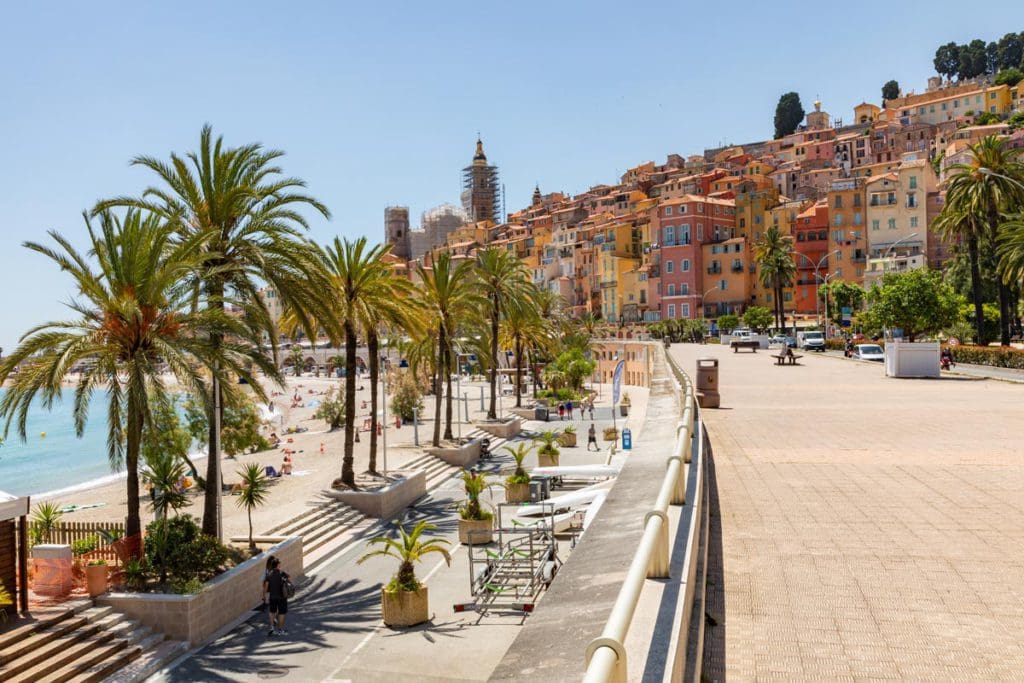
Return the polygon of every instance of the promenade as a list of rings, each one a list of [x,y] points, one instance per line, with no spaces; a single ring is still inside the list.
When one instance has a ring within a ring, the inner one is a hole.
[[[809,354],[795,367],[777,367],[767,352],[733,354],[727,348],[676,344],[671,352],[694,377],[697,356],[719,357],[722,409],[702,411],[713,447],[710,508],[711,522],[705,672],[708,680],[852,679],[1019,679],[1024,668],[1024,445],[1023,387],[1005,382],[943,375],[938,381],[885,379],[882,366]]]

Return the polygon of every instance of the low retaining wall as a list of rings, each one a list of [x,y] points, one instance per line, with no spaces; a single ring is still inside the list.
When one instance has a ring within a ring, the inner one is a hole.
[[[444,448],[427,448],[426,452],[446,462],[446,463],[465,468],[473,465],[479,460],[481,448],[480,440],[474,439],[461,446]]]
[[[295,537],[269,548],[266,553],[256,556],[207,583],[201,592],[191,595],[128,593],[108,593],[97,598],[97,604],[111,607],[118,612],[164,634],[168,638],[187,642],[193,647],[207,642],[222,629],[259,604],[262,596],[262,582],[268,553],[280,558],[282,568],[296,581],[304,574],[301,538]]]
[[[522,422],[520,418],[516,417],[506,421],[500,422],[491,421],[477,422],[476,426],[495,437],[509,439],[517,435],[521,432]]]
[[[338,491],[332,490],[325,492],[329,497],[342,501],[367,516],[377,518],[390,518],[419,498],[426,494],[426,474],[421,470],[395,471],[391,475],[401,477],[386,487],[375,491]]]

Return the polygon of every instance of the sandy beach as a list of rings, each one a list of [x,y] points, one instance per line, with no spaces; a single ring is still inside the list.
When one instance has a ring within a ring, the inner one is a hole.
[[[267,503],[253,512],[253,527],[258,534],[305,510],[341,474],[344,431],[327,432],[325,422],[311,418],[317,407],[307,405],[312,401],[319,401],[330,388],[344,385],[339,378],[289,377],[285,389],[273,398],[274,411],[282,416],[283,428],[275,430],[283,442],[275,449],[223,459],[223,479],[227,485],[239,480],[237,471],[251,461],[281,469],[285,448],[292,451],[293,475],[274,480]],[[65,514],[63,521],[124,521],[127,504],[124,479],[120,479],[92,487],[51,496],[35,496],[33,502],[49,499],[64,505],[103,505]],[[392,420],[388,434],[388,466],[392,469],[411,459],[418,451],[413,445],[413,429],[407,426],[396,430]],[[237,506],[237,496],[223,495],[222,502],[226,537],[244,535],[249,531],[245,510]],[[370,381],[364,379],[357,394],[357,426],[361,427],[365,418],[369,418]],[[361,432],[361,442],[355,445],[355,469],[358,474],[367,469],[369,454],[369,432]],[[181,511],[202,518],[204,493],[194,488],[189,505]],[[154,516],[148,506],[148,492],[142,490],[142,518],[145,526]],[[283,434],[288,427],[307,428],[307,432],[290,435]],[[429,434],[429,423],[420,427],[421,443]],[[292,409],[292,398],[297,393],[301,398],[301,406]],[[205,475],[205,458],[195,462]],[[381,448],[378,441],[378,471],[381,467]],[[364,400],[368,408],[361,409]]]

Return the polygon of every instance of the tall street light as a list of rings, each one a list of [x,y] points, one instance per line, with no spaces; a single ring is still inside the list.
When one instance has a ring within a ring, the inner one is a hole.
[[[893,251],[895,247],[902,243],[919,236],[917,231],[898,240],[887,248],[883,255],[883,272],[887,272],[888,268],[888,263],[889,253]]]
[[[793,252],[808,261],[813,267],[815,276],[815,290],[816,312],[816,319],[819,327],[821,326],[821,322],[819,298],[819,284],[821,280],[819,272],[820,267],[826,262],[829,256],[840,253],[839,249],[827,253],[823,256],[815,263],[811,258],[800,252]],[[827,307],[826,309],[826,319],[827,317]],[[827,277],[825,281],[827,285]]]

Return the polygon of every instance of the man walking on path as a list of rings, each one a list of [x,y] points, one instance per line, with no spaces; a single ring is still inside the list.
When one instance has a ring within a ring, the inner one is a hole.
[[[596,433],[596,429],[593,421],[589,427],[588,434],[588,444],[587,449],[589,453],[591,445],[594,445],[594,450],[601,451],[597,443]]]
[[[280,570],[280,559],[274,558],[271,562],[271,569],[265,576],[263,584],[263,592],[265,601],[269,597],[269,604],[268,609],[271,621],[271,629],[267,636],[283,635],[288,633],[285,628],[285,622],[288,609],[286,585],[290,585],[288,574]]]
[[[566,410],[569,421],[573,419],[573,411],[574,405],[571,399],[566,402]]]

